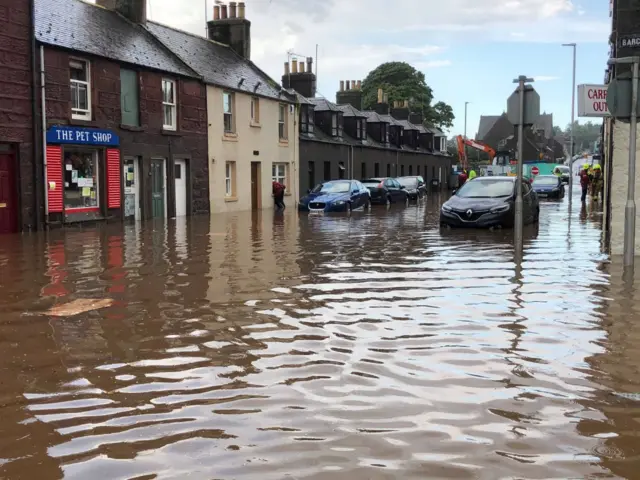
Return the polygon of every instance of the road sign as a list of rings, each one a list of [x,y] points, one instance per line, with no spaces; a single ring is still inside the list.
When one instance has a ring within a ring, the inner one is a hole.
[[[625,123],[629,123],[631,112],[632,82],[628,73],[624,73],[613,79],[608,86],[607,101],[608,109],[615,118]],[[636,111],[640,113],[640,97],[639,95]]]
[[[609,110],[607,106],[607,95],[608,85],[600,85],[585,84],[581,85],[578,85],[578,117],[601,117],[610,116]]]
[[[535,124],[540,114],[540,99],[539,95],[533,87],[529,85],[525,85],[524,100],[524,113],[523,117],[524,121],[523,125],[528,126]],[[514,125],[519,125],[520,121],[520,106],[519,89],[516,89],[512,95],[507,99],[507,119]]]
[[[533,166],[535,167],[532,167],[531,172],[532,175],[537,176],[539,173],[539,168],[537,166]]]

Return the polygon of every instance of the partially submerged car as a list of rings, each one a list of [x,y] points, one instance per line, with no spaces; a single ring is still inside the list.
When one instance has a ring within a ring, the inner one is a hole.
[[[320,183],[299,200],[299,210],[311,212],[348,212],[360,208],[369,208],[371,204],[370,192],[362,183],[356,180],[337,180]]]
[[[546,197],[559,199],[564,198],[565,192],[564,183],[561,177],[554,175],[540,175],[533,178],[532,187],[534,191],[540,198]]]

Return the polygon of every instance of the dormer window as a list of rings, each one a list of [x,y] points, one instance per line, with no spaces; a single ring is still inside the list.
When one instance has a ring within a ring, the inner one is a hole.
[[[314,124],[313,111],[309,105],[303,105],[300,110],[301,110],[300,117],[300,128],[302,133],[314,133]]]
[[[331,132],[332,136],[341,138],[343,131],[343,116],[337,113],[332,113],[331,116],[332,127]]]
[[[356,119],[356,138],[360,140],[364,138],[365,126],[365,121],[367,120]]]

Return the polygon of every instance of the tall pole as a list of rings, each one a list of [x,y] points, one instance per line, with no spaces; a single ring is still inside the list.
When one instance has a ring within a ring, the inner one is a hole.
[[[525,76],[518,77],[519,89],[519,116],[517,151],[518,150],[517,166],[515,212],[515,220],[514,224],[515,236],[514,240],[517,258],[520,258],[523,250],[523,204],[522,187],[523,163],[524,107],[524,101],[525,81],[527,80]]]
[[[633,267],[635,254],[635,222],[636,218],[635,185],[636,180],[635,175],[637,135],[637,113],[639,66],[639,58],[635,57],[633,62],[632,83],[632,99],[630,125],[629,156],[628,175],[628,190],[627,199],[625,207],[624,253],[624,267]]]
[[[574,176],[573,167],[573,158],[575,154],[574,149],[574,135],[575,113],[576,78],[576,43],[569,43],[562,46],[572,47],[573,51],[572,80],[572,96],[571,117],[570,140],[570,160],[569,167],[570,165],[569,188],[569,206],[571,207],[572,204]]]
[[[466,141],[467,137],[467,110],[468,104],[471,102],[466,101],[465,103],[464,118],[464,138]],[[464,151],[463,168],[467,168],[468,166],[467,146],[465,142],[464,147]]]

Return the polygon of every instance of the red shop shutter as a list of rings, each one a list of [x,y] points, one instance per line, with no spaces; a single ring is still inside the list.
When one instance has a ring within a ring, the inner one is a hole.
[[[47,146],[46,151],[47,163],[46,167],[48,200],[48,207],[49,213],[59,213],[63,212],[63,194],[64,190],[62,156],[62,146]]]
[[[121,208],[121,181],[120,158],[120,151],[117,149],[106,149],[107,166],[107,202],[108,208]]]

